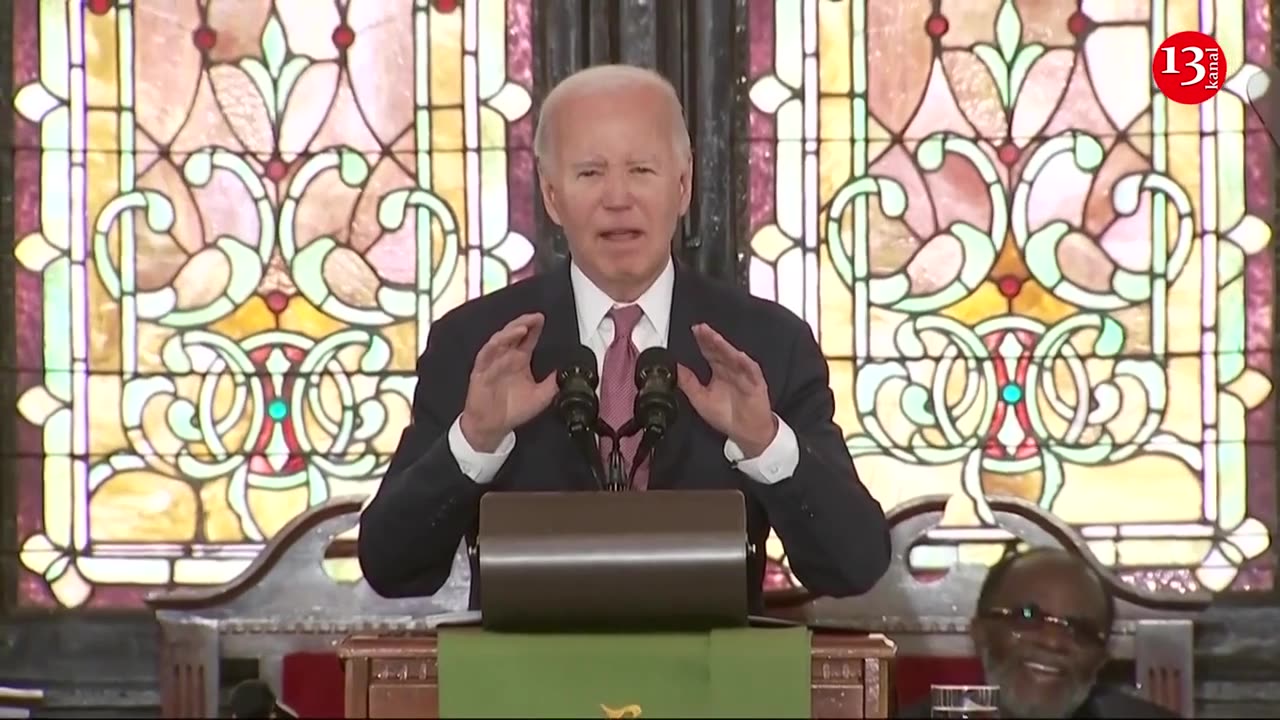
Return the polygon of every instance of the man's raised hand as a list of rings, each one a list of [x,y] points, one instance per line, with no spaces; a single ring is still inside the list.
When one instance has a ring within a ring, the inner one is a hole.
[[[557,391],[554,371],[539,383],[534,378],[530,367],[532,355],[545,324],[545,318],[540,312],[519,316],[494,334],[478,352],[470,377],[465,405],[460,420],[462,433],[472,448],[480,452],[494,452],[508,434],[530,420],[549,406]]]

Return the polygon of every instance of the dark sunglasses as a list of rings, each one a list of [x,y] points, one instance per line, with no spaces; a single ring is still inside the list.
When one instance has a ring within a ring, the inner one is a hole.
[[[1014,608],[994,607],[985,610],[979,615],[989,619],[1006,621],[1020,626],[1053,626],[1065,631],[1080,643],[1093,646],[1104,646],[1107,642],[1109,633],[1094,622],[1086,619],[1059,616],[1047,613],[1034,604]]]

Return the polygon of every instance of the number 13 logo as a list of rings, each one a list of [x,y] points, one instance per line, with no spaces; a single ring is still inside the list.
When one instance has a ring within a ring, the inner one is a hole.
[[[1221,46],[1212,37],[1195,31],[1188,31],[1175,34],[1166,39],[1158,48],[1153,59],[1153,77],[1156,87],[1170,100],[1183,104],[1200,104],[1212,98],[1220,89],[1226,74],[1226,67]]]

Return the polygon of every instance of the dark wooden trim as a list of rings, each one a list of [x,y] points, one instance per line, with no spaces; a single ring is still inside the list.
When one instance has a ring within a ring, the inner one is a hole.
[[[1175,595],[1154,593],[1125,582],[1107,566],[1098,561],[1081,536],[1057,516],[1043,511],[1031,503],[1017,498],[992,496],[987,499],[992,511],[1017,515],[1033,521],[1063,547],[1080,556],[1104,581],[1113,596],[1133,604],[1150,609],[1180,612],[1201,612],[1213,602],[1212,593],[1198,592]],[[892,513],[892,524],[923,514],[943,512],[950,498],[943,496],[924,496],[899,506]]]
[[[655,35],[656,67],[674,86],[685,107],[686,122],[689,123],[689,111],[687,99],[690,94],[689,67],[685,59],[689,47],[688,2],[659,2],[656,7],[659,32]],[[686,266],[698,272],[702,271],[697,261],[696,235],[694,219],[690,211],[677,225],[676,236],[673,241],[673,254]],[[698,183],[695,177],[694,192],[698,191]]]
[[[1268,529],[1272,534],[1271,545],[1262,556],[1246,563],[1245,567],[1260,561],[1270,561],[1272,565],[1272,586],[1270,590],[1248,591],[1225,591],[1217,595],[1215,605],[1219,607],[1262,608],[1280,606],[1280,540],[1280,492],[1274,494],[1276,522],[1269,525]],[[1273,304],[1271,340],[1269,348],[1273,387],[1269,400],[1272,425],[1269,438],[1253,441],[1259,444],[1269,442],[1272,453],[1272,471],[1280,465],[1280,394],[1275,387],[1274,375],[1280,368],[1280,316]],[[1269,141],[1270,166],[1268,170],[1270,193],[1269,223],[1271,228],[1280,227],[1280,146],[1275,143],[1273,134],[1264,129],[1262,133]],[[1264,67],[1273,68],[1280,57],[1280,28],[1273,21],[1271,26],[1270,56]],[[1273,244],[1267,247],[1272,259],[1273,298],[1280,297],[1280,254]],[[1280,6],[1273,0],[1269,4],[1273,19]],[[1249,103],[1245,103],[1245,112],[1260,119]],[[1252,463],[1256,456],[1245,449],[1248,463]],[[1247,463],[1245,472],[1252,474]],[[1274,483],[1280,486],[1280,479],[1274,479]]]
[[[197,610],[225,604],[246,592],[270,572],[290,548],[309,532],[326,521],[345,515],[359,513],[363,500],[351,497],[338,497],[312,508],[286,524],[267,546],[239,576],[224,584],[208,587],[186,587],[153,594],[147,598],[147,605],[154,610]]]
[[[557,0],[553,2],[533,2],[533,70],[534,80],[532,113],[536,119],[541,107],[541,98],[558,82],[584,66],[588,60],[587,31],[584,22],[588,8],[584,0]],[[540,270],[546,270],[567,256],[567,247],[563,235],[547,213],[539,191],[535,182],[536,235],[534,239],[535,253],[535,266]]]
[[[662,0],[616,0],[616,21],[613,26],[618,42],[613,61],[661,70],[658,65],[659,36],[666,32],[666,28],[659,25],[657,5],[662,4]]]
[[[606,63],[627,63],[656,69],[673,83],[684,104],[695,155],[694,200],[676,239],[676,255],[697,271],[732,283],[740,277],[739,264],[741,196],[745,191],[745,181],[734,176],[746,167],[735,158],[742,120],[734,109],[743,97],[737,70],[742,66],[745,0],[683,3],[646,0],[559,0],[534,5],[535,45],[534,49],[535,113],[540,109],[539,99],[557,82],[580,68]],[[539,195],[537,202],[536,264],[543,271],[568,253],[563,235],[547,215]]]
[[[184,588],[154,595],[147,600],[152,609],[198,609],[226,603],[246,591],[272,570],[286,551],[308,532],[332,518],[359,512],[361,503],[358,499],[342,497],[333,499],[302,514],[286,525],[267,547],[240,576],[220,586]],[[1124,582],[1110,569],[1098,561],[1082,538],[1066,523],[1019,498],[990,497],[991,510],[1026,518],[1050,535],[1056,543],[1081,557],[1101,577],[1115,597],[1137,606],[1154,610],[1190,613],[1201,612],[1212,603],[1213,595],[1204,591],[1175,596],[1151,592]],[[922,515],[943,513],[950,498],[941,494],[918,498],[898,506],[888,513],[889,526],[893,527]],[[765,593],[765,604],[772,609],[791,607],[813,600],[814,596],[801,588]],[[344,539],[331,542],[325,552],[326,559],[355,557],[356,541]]]
[[[40,689],[6,687],[0,687],[0,706],[9,709],[24,709],[29,711],[39,708],[45,701],[45,692]]]
[[[18,470],[16,439],[17,431],[16,391],[18,379],[16,357],[16,260],[11,249],[16,241],[16,231],[14,194],[16,190],[13,98],[14,94],[14,7],[8,3],[4,21],[0,23],[0,96],[5,100],[5,111],[0,112],[0,246],[10,248],[0,255],[0,374],[0,409],[7,421],[0,422],[0,616],[15,608],[19,573],[17,526],[17,500]]]
[[[750,105],[747,71],[749,65],[748,0],[734,0],[735,12],[733,32],[734,42],[733,66],[734,70],[734,82],[732,98],[733,116],[733,130],[728,149],[732,183],[731,234],[726,238],[724,252],[727,258],[733,280],[743,288],[747,288],[750,245],[751,240],[749,222],[749,152],[748,109]]]
[[[1062,547],[1082,558],[1103,581],[1113,596],[1137,606],[1153,610],[1186,613],[1200,613],[1213,603],[1213,594],[1206,592],[1197,592],[1175,595],[1154,593],[1124,582],[1109,568],[1097,560],[1082,537],[1063,521],[1028,502],[1017,498],[992,496],[987,499],[992,511],[1019,516],[1031,521],[1048,534]],[[887,513],[888,524],[892,528],[921,515],[944,513],[950,498],[944,494],[920,497],[899,505]],[[766,605],[772,609],[795,606],[817,598],[800,589],[765,594]]]
[[[1275,306],[1275,299],[1280,296],[1280,253],[1271,244],[1273,290],[1271,350],[1272,390],[1270,401],[1272,408],[1272,424],[1270,437],[1274,454],[1272,469],[1280,468],[1280,442],[1276,442],[1280,429],[1280,394],[1275,387],[1275,374],[1280,371],[1280,329],[1277,325],[1280,315]],[[1274,516],[1276,520],[1269,529],[1272,533],[1271,545],[1265,553],[1271,555],[1272,567],[1272,590],[1264,593],[1234,593],[1251,598],[1252,604],[1274,606],[1280,603],[1280,570],[1280,552],[1277,548],[1277,534],[1280,530],[1280,492],[1275,492],[1275,488],[1280,484],[1280,478],[1273,477]],[[1273,142],[1269,169],[1271,184],[1271,228],[1280,227],[1280,146]],[[1274,67],[1280,56],[1280,27],[1275,21],[1280,4],[1272,0],[1269,4],[1271,21],[1271,36],[1269,66]]]
[[[583,7],[583,28],[586,34],[585,41],[587,52],[584,66],[615,63],[620,40],[618,28],[618,8],[615,0],[586,0]]]
[[[328,560],[335,559],[350,559],[358,557],[358,540],[349,538],[335,538],[330,542],[325,551],[324,558]]]
[[[734,216],[740,209],[734,201],[733,150],[737,69],[735,31],[737,20],[736,2],[687,2],[689,31],[684,60],[688,68],[688,86],[685,98],[693,138],[695,171],[694,196],[690,211],[694,236],[689,239],[691,249],[698,250],[694,265],[704,274],[729,282],[735,279],[736,245]]]

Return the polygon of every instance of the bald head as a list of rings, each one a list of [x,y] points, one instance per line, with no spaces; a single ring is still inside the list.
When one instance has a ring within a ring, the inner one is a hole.
[[[534,145],[535,156],[540,164],[553,161],[558,130],[557,115],[575,98],[606,93],[647,93],[666,107],[672,132],[673,151],[679,157],[687,160],[692,150],[681,103],[673,86],[659,73],[636,66],[615,64],[593,66],[574,73],[557,84],[543,99],[535,132]]]
[[[1073,717],[1088,699],[1107,656],[1107,642],[1115,614],[1114,601],[1104,580],[1083,557],[1061,549],[1041,547],[1007,556],[991,568],[980,593],[971,632],[988,683],[1000,687],[1001,717]]]
[[[1114,601],[1100,577],[1081,557],[1060,548],[1038,547],[1008,555],[991,568],[979,593],[978,608],[980,613],[993,605],[1024,602],[1031,595],[1046,591],[1052,594],[1065,596],[1061,603],[1053,604],[1069,614],[1097,614],[1104,627],[1109,628],[1114,616]]]

